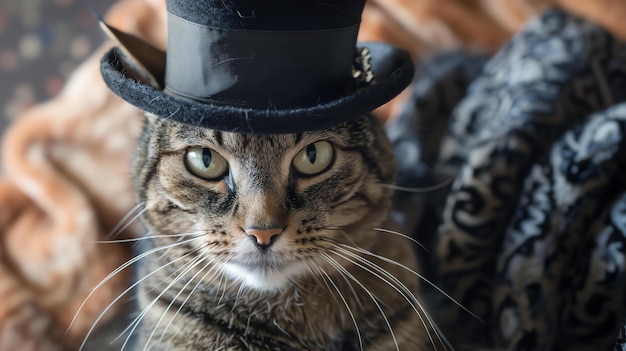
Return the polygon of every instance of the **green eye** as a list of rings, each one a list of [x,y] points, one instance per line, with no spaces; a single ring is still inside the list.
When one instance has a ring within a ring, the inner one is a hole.
[[[303,175],[312,176],[321,173],[329,168],[333,160],[334,154],[333,146],[328,141],[320,141],[309,145],[308,145],[297,154],[293,161],[293,166],[295,170]]]
[[[228,169],[228,164],[224,157],[215,151],[208,148],[195,147],[187,149],[185,156],[185,164],[188,170],[193,174],[201,178],[209,180],[215,180],[224,176]]]

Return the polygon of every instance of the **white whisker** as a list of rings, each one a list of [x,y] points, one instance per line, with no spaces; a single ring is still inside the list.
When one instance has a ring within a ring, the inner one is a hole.
[[[326,272],[322,268],[317,267],[319,271],[322,275],[334,288],[343,302],[353,322],[358,339],[359,345],[359,350],[363,351],[363,342],[361,332],[355,317],[347,301],[343,295],[338,287]],[[328,289],[332,293],[329,286],[327,284]]]
[[[344,274],[360,286],[369,296],[377,307],[383,318],[389,330],[396,348],[399,351],[399,346],[394,332],[388,319],[379,303],[379,299],[373,294],[357,279],[334,259],[326,253],[321,253],[321,256],[332,266],[339,272],[342,274]]]
[[[321,267],[313,260],[309,260],[308,262],[304,261],[304,264],[310,274],[310,276],[315,282],[319,287],[327,289],[330,293],[330,295],[333,299],[335,301],[336,305],[340,305],[340,303],[327,281],[323,276],[323,271]],[[358,350],[363,351],[362,346],[362,338],[361,333],[355,318],[352,314],[351,310],[344,301],[349,314],[355,327],[355,331],[359,340],[360,349]],[[312,324],[310,323],[306,323],[312,336],[317,334]],[[324,348],[322,344],[317,345],[322,349]],[[312,267],[308,264],[310,263],[314,266]]]
[[[217,305],[220,305],[224,297],[226,292],[226,287],[222,288],[222,283],[225,287],[227,280],[227,278],[225,274],[221,274],[221,278],[220,278],[218,287],[217,291],[219,294],[219,289],[222,289],[222,294],[218,300]],[[222,265],[223,268],[226,265]]]
[[[336,249],[342,251],[338,252],[333,250],[335,254],[349,262],[366,271],[379,279],[398,292],[409,304],[415,312],[424,327],[431,344],[436,347],[430,331],[422,314],[424,314],[430,325],[433,330],[436,330],[434,323],[430,318],[424,307],[409,288],[392,274],[378,265],[360,256],[340,247],[336,246]],[[393,284],[388,280],[382,277],[377,273],[372,271],[350,258],[343,255],[342,252],[359,261],[391,279],[391,280],[399,286]],[[422,313],[419,312],[417,308],[418,306]],[[441,339],[438,340],[443,343]]]
[[[76,320],[79,314],[82,310],[87,302],[96,291],[98,289],[105,284],[116,275],[133,264],[142,259],[154,253],[164,249],[168,249],[195,240],[202,236],[197,236],[199,237],[194,237],[185,242],[181,243],[175,243],[168,245],[152,249],[132,258],[121,265],[110,273],[101,281],[95,286],[84,300],[77,310],[67,329],[65,333],[67,334],[72,327]]]
[[[180,312],[183,308],[189,299],[199,287],[201,283],[206,282],[206,277],[217,267],[214,265],[207,271],[203,277],[199,279],[197,283],[180,305],[178,309],[171,318],[163,332],[162,332],[159,340],[159,344],[161,344],[165,335],[169,329],[175,318]],[[209,282],[210,283],[216,278],[212,278]],[[219,270],[214,273],[219,275]]]
[[[305,266],[311,275],[309,276],[319,285],[317,286],[323,287],[323,283],[322,282],[316,273],[313,269],[313,267],[309,266],[309,263],[313,264],[315,268],[319,269],[318,265],[313,261],[311,260],[305,260],[303,262]],[[337,299],[336,302],[338,302]]]
[[[318,274],[322,279],[323,277],[323,269],[313,262],[310,262],[314,264],[314,266],[315,267],[310,267],[306,262],[305,265],[307,268],[312,274],[312,276],[319,286],[326,287],[327,290],[331,292],[331,295],[336,303],[339,304],[339,301],[332,291],[331,287],[328,284],[327,280],[323,279],[320,281],[318,277]],[[314,268],[318,271],[316,272],[312,269]]]
[[[431,254],[431,252],[422,244],[416,240],[409,236],[405,234],[392,230],[384,228],[382,228],[376,227],[371,229],[381,232],[397,235],[401,237],[409,240],[418,245],[424,250],[428,253]]]
[[[143,310],[120,335],[122,335],[128,331],[128,335],[123,343],[120,351],[124,351],[131,337],[141,322],[143,318],[147,313],[169,289],[181,279],[192,269],[202,262],[205,258],[202,256],[196,256],[190,261],[184,264],[188,267],[181,273],[181,274],[171,281],[169,285],[147,306]]]
[[[131,209],[114,227],[106,236],[108,238],[114,238],[125,230],[143,214],[148,210],[144,207],[146,202],[140,202]],[[132,219],[128,219],[133,215]]]
[[[179,297],[186,288],[192,283],[195,278],[199,275],[210,265],[215,261],[211,260],[206,257],[203,259],[206,260],[206,264],[193,275],[189,280],[179,291],[172,299],[159,319],[155,325],[152,332],[148,338],[145,345],[143,350],[146,351],[150,342],[162,321],[165,316],[171,307],[174,303]],[[196,286],[200,283],[201,279],[196,285]],[[202,262],[201,259],[198,263]],[[192,269],[193,267],[189,268]]]
[[[201,236],[206,234],[198,234],[199,232],[189,233],[170,235],[146,235],[141,237],[135,238],[124,239],[116,240],[102,240],[94,241],[94,243],[101,244],[108,244],[123,243],[136,242],[144,240],[152,239],[157,238],[184,238],[190,235],[195,235],[196,234]]]
[[[386,262],[400,267],[408,271],[422,280],[434,288],[439,292],[449,299],[459,307],[465,311],[478,320],[484,323],[484,321],[461,304],[440,288],[435,284],[420,274],[416,272],[410,268],[402,264],[390,259],[383,256],[378,255],[367,250],[361,248],[353,247],[344,244],[340,244],[342,247],[358,251],[358,252],[375,257]]]
[[[82,343],[78,350],[82,351],[88,339],[100,321],[113,305],[118,302],[121,298],[133,289],[142,282],[148,278],[162,269],[183,259],[192,254],[192,252],[188,253],[188,254],[181,256],[174,260],[169,262],[168,263],[149,273],[134,283],[121,293],[112,301],[106,307],[100,314],[92,324],[90,328],[84,338]],[[73,323],[76,319],[78,314],[83,307],[87,300],[91,294],[85,299],[85,300],[76,313],[72,322]],[[71,323],[69,328],[67,329],[71,328]]]
[[[417,193],[421,193],[433,191],[438,190],[445,187],[449,185],[454,181],[454,177],[452,177],[438,184],[432,186],[415,188],[411,187],[405,187],[391,184],[377,183],[375,184],[382,187],[407,192]]]

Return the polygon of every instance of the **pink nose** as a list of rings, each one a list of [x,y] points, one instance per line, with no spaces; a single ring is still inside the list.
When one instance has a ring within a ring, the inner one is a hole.
[[[265,229],[249,228],[245,229],[245,233],[255,238],[257,244],[263,246],[267,246],[271,245],[273,238],[282,233],[283,228],[273,228]]]

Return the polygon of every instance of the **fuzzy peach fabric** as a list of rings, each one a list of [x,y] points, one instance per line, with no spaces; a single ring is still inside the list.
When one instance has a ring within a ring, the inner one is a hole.
[[[50,101],[28,110],[7,130],[2,143],[2,168],[4,173],[0,180],[0,300],[0,351],[76,349],[89,328],[104,308],[129,285],[130,269],[117,274],[86,300],[92,289],[112,271],[131,257],[130,247],[122,244],[97,244],[96,240],[105,240],[113,228],[134,205],[129,176],[130,159],[140,128],[143,113],[110,93],[100,77],[98,61],[111,44],[106,43],[75,71],[60,94]],[[162,1],[123,0],[109,11],[108,22],[124,30],[144,37],[161,47],[165,47],[164,8]],[[137,235],[137,228],[131,227],[116,236],[122,238]],[[115,305],[103,322],[123,306]],[[64,334],[75,314],[77,319],[65,336]],[[84,300],[86,305],[77,313]]]
[[[128,270],[116,275],[86,299],[94,287],[114,269],[131,257],[131,249],[123,244],[97,244],[97,240],[106,240],[110,232],[133,206],[128,167],[133,148],[140,129],[142,113],[111,94],[100,78],[99,59],[111,43],[104,43],[72,76],[61,93],[53,100],[35,107],[23,114],[6,133],[1,146],[0,215],[0,351],[76,349],[90,327],[106,306],[128,286],[130,277]],[[622,20],[626,14],[626,2],[619,0],[369,0],[363,19],[361,39],[386,41],[408,49],[417,61],[419,56],[442,50],[457,49],[495,51],[531,16],[546,6],[555,3],[604,25],[622,38],[626,38],[626,26]],[[107,13],[108,24],[142,37],[157,47],[165,48],[166,34],[164,0],[121,0]],[[404,94],[376,112],[383,121],[394,116],[408,94]],[[136,228],[130,227],[116,237],[127,238],[139,235]],[[67,335],[63,335],[84,300],[85,304]],[[104,319],[125,307],[116,305]]]

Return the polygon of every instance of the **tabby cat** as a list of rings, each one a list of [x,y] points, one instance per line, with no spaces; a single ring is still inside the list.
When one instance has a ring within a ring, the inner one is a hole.
[[[446,349],[415,295],[418,281],[413,247],[408,238],[392,231],[388,216],[391,200],[395,169],[393,153],[380,123],[373,116],[363,116],[329,129],[296,134],[252,135],[214,131],[148,115],[133,166],[133,177],[137,198],[143,206],[143,220],[149,232],[139,270],[138,312],[129,332],[137,334],[135,350],[169,351],[196,350],[423,350]]]

